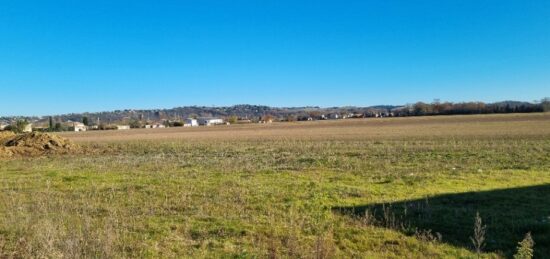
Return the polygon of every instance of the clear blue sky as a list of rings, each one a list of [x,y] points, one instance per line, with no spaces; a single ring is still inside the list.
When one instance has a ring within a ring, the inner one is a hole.
[[[497,101],[509,99],[531,101],[550,95],[550,0],[486,1],[449,0],[417,1],[367,1],[263,1],[111,1],[30,1],[1,1],[0,9],[0,115],[38,115],[133,108],[166,108],[189,105],[229,105],[246,103],[276,106],[327,106],[397,104],[438,99],[452,101]]]

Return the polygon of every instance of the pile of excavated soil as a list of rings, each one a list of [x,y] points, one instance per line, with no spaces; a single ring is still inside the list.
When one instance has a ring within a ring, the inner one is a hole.
[[[11,138],[12,137],[16,135],[13,132],[9,131],[0,131],[0,145],[3,145],[4,144],[4,140],[7,139]]]
[[[37,156],[51,154],[63,154],[76,153],[80,151],[80,147],[69,140],[58,136],[44,133],[33,132],[31,133],[16,135],[7,133],[0,134],[0,156],[5,158],[16,157]]]

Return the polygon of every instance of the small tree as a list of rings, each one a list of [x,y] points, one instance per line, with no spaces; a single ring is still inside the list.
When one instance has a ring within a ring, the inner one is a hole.
[[[477,211],[474,224],[474,233],[473,237],[470,237],[471,240],[474,246],[475,250],[478,255],[481,254],[482,251],[485,245],[485,241],[486,227],[487,226],[483,225],[482,220],[478,212]]]
[[[89,126],[89,121],[88,117],[84,116],[82,119],[82,123],[87,126]]]
[[[321,118],[321,112],[319,111],[311,111],[310,110],[309,115],[312,119],[316,120]]]
[[[547,98],[543,98],[541,101],[542,110],[545,112],[550,112],[550,97],[545,97]]]
[[[237,123],[238,119],[238,117],[234,115],[230,116],[227,118],[227,120],[230,124],[234,124]]]
[[[15,133],[20,133],[24,132],[25,129],[29,124],[30,123],[26,120],[18,120],[14,123],[16,124],[11,125],[11,127],[9,127],[9,130],[13,131]]]
[[[141,128],[142,126],[141,122],[138,120],[133,119],[133,121],[132,119],[129,123],[130,128]]]
[[[50,132],[54,130],[54,126],[53,119],[50,115],[49,117],[49,123],[48,127]]]
[[[514,256],[514,259],[529,259],[533,258],[533,252],[534,242],[532,238],[530,233],[527,233],[525,237],[522,241],[518,243],[517,252]]]
[[[55,131],[60,132],[58,131],[63,131],[63,126],[62,124],[58,122],[59,123],[55,123],[54,130]]]

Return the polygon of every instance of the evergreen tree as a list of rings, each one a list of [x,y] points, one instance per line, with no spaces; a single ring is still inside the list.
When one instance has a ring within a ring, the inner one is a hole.
[[[49,119],[49,130],[50,132],[54,130],[53,118],[50,116]]]

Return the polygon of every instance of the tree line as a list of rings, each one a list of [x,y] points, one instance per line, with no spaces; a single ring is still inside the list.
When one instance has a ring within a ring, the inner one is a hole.
[[[540,101],[535,103],[519,102],[503,102],[495,103],[473,102],[463,102],[459,103],[445,102],[440,102],[438,99],[431,103],[418,102],[392,111],[394,116],[414,116],[437,115],[478,114],[505,113],[519,113],[542,112],[546,112],[550,111],[550,98],[545,98]]]

